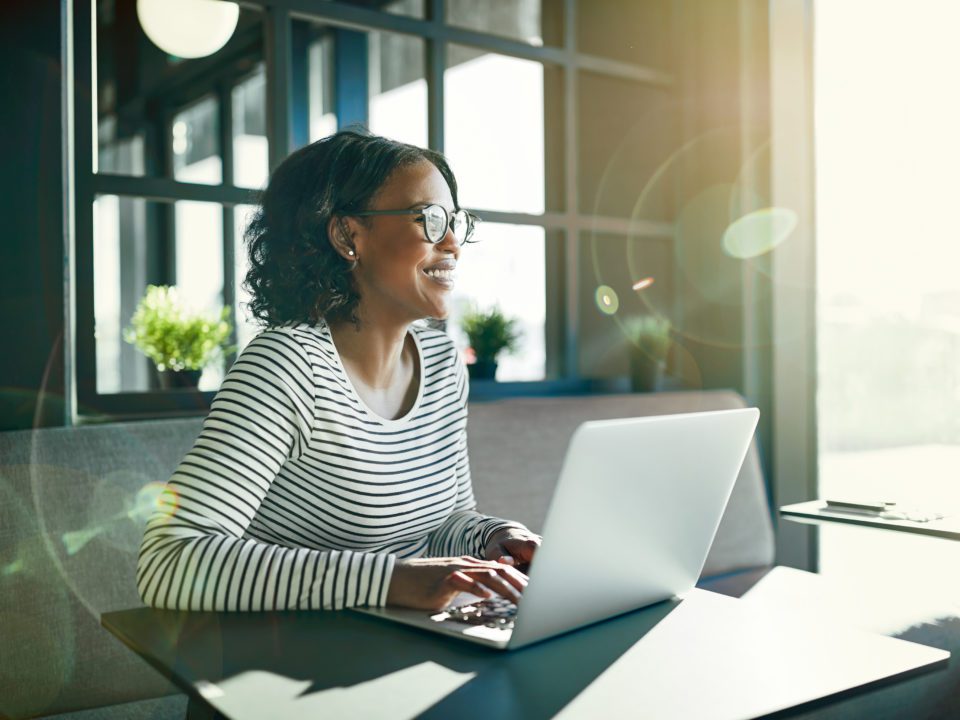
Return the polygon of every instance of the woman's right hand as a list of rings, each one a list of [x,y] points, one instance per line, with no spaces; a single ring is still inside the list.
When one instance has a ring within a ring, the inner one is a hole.
[[[458,593],[466,592],[485,598],[499,595],[515,602],[527,584],[527,576],[509,564],[464,556],[458,557],[399,559],[395,562],[387,597],[387,604],[397,606],[429,610],[438,610],[447,606]]]

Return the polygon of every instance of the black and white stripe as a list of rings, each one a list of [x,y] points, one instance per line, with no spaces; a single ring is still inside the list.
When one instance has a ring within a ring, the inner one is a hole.
[[[138,561],[138,588],[143,601],[154,607],[201,610],[335,609],[357,605],[384,606],[396,557],[479,555],[493,531],[514,523],[477,514],[471,486],[466,439],[468,379],[458,354],[447,334],[415,326],[411,328],[421,355],[421,389],[413,410],[398,421],[377,417],[362,403],[344,370],[326,324],[286,326],[265,331],[249,343],[226,376],[196,442],[170,479],[157,511],[149,518]]]

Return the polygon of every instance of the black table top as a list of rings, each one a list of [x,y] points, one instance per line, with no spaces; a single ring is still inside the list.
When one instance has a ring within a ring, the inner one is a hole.
[[[779,618],[754,618],[743,611],[739,601],[697,589],[683,601],[667,601],[516,651],[499,651],[349,612],[199,613],[141,608],[105,614],[101,623],[192,697],[232,718],[259,717],[268,706],[272,717],[334,716],[456,718],[597,717],[620,714],[656,717],[753,717],[812,708],[826,698],[945,666],[944,653],[886,638],[825,633],[825,642],[809,644],[809,630],[791,628]],[[810,669],[834,662],[834,672]],[[868,657],[863,668],[848,658]],[[779,673],[793,679],[786,684],[777,681]]]

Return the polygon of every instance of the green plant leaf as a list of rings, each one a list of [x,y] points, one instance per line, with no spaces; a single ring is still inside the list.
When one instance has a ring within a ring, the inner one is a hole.
[[[669,320],[661,316],[649,315],[628,318],[622,325],[631,344],[639,348],[647,355],[656,359],[661,359],[666,356],[670,346],[672,325]]]
[[[175,286],[159,286],[149,285],[132,317],[130,326],[124,329],[123,338],[152,360],[159,371],[201,370],[234,349],[226,345],[232,330],[228,308],[223,308],[217,317],[191,310],[180,297]]]
[[[499,353],[505,350],[509,352],[515,350],[520,336],[515,318],[508,318],[496,307],[484,312],[474,307],[464,315],[461,321],[461,325],[478,360],[494,360]]]

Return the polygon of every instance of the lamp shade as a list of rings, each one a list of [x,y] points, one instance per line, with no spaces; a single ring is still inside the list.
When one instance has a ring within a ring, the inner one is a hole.
[[[140,23],[145,33],[154,44],[168,54],[182,58],[198,58],[213,54],[225,45],[232,35],[237,25],[240,10],[237,4],[220,0],[137,0],[137,12]]]

